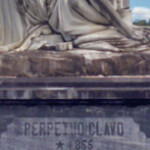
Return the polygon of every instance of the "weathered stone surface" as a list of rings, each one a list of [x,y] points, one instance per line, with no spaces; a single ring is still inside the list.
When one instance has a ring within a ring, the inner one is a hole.
[[[150,99],[150,76],[132,76],[134,77],[129,76],[125,76],[103,77],[100,76],[96,77],[92,76],[88,77],[82,77],[84,76],[78,77],[72,77],[68,76],[70,77],[48,77],[30,78],[26,77],[12,78],[0,78],[0,100],[3,99],[20,99],[18,100],[25,99],[79,99],[110,99],[108,100],[117,99],[140,99],[138,100],[145,99]],[[109,101],[113,103],[115,101]]]
[[[68,102],[61,105],[59,103],[55,103],[55,105],[37,105],[35,104],[29,107],[29,105],[15,105],[11,103],[12,105],[1,104],[0,111],[0,149],[3,150],[43,150],[50,150],[48,149],[57,150],[77,150],[81,149],[86,150],[86,149],[93,150],[100,150],[98,149],[107,150],[149,150],[150,144],[150,130],[149,126],[150,122],[149,114],[150,112],[150,105],[146,105],[138,106],[132,105],[132,107],[116,105],[111,106],[107,104],[108,105],[103,105],[89,106],[78,103],[78,105],[69,105],[72,104]],[[79,147],[81,144],[82,148]]]
[[[135,53],[131,52],[113,53],[115,52],[106,52],[90,50],[82,50],[74,49],[76,50],[64,51],[51,51],[43,50],[33,51],[29,51],[17,53],[1,54],[0,57],[0,76],[4,76],[31,77],[37,77],[60,76],[83,76],[90,75],[88,76],[97,75],[95,76],[101,75],[105,76],[120,75],[150,75],[150,51],[136,52]]]

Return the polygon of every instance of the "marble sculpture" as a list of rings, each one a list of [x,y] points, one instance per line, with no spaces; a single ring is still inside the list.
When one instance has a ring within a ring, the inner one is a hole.
[[[129,0],[0,0],[0,51],[3,52],[13,51],[13,52],[29,50],[36,50],[41,48],[46,47],[50,49],[63,50],[67,50],[75,48],[78,49],[87,49],[107,51],[130,51],[145,50],[149,49],[150,45],[150,29],[147,27],[140,27],[132,25],[132,17],[130,8],[129,4]],[[48,45],[48,42],[51,41],[55,34],[54,43]]]

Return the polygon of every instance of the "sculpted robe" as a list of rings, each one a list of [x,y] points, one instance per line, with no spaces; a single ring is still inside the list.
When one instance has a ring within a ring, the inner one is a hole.
[[[53,12],[50,18],[49,19],[49,23],[53,29],[62,35],[66,42],[67,41],[73,41],[74,45],[78,46],[80,48],[89,48],[83,43],[89,43],[93,45],[94,46],[90,47],[95,49],[95,45],[97,45],[97,43],[92,43],[96,41],[105,39],[106,40],[118,38],[121,38],[125,37],[121,34],[122,27],[121,26],[116,24],[115,19],[116,18],[112,18],[105,8],[99,3],[97,2],[100,0],[57,0],[56,4],[53,10]],[[121,8],[119,13],[117,11],[117,7],[113,8],[112,1],[113,0],[107,0],[111,6],[110,10],[111,12],[111,8],[119,14],[120,15],[120,19],[125,22],[129,24],[129,26],[132,26],[131,21],[130,13],[129,6],[125,6],[125,8]],[[96,48],[97,49],[101,48],[101,45]]]
[[[0,51],[7,51],[16,49],[25,50],[30,46],[32,42],[32,38],[39,36],[43,31],[44,33],[46,28],[48,34],[49,32],[50,34],[50,28],[49,30],[46,23],[47,19],[47,10],[45,6],[45,0],[39,1],[41,0],[33,0],[29,1],[27,0],[20,1],[22,0],[0,0]]]
[[[102,40],[106,40],[118,38],[124,38],[124,35],[126,35],[124,28],[121,27],[126,23],[122,23],[122,26],[116,21],[119,19],[115,19],[120,15],[122,17],[118,18],[124,20],[127,18],[124,14],[124,9],[119,13],[117,12],[116,8],[114,9],[110,2],[113,0],[107,0],[110,1],[108,4],[110,6],[110,10],[104,7],[103,2],[99,3],[97,2],[101,0],[0,0],[0,51],[6,51],[18,49],[19,50],[27,50],[32,44],[32,39],[39,37],[43,34],[51,36],[52,33],[51,30],[56,34],[60,34],[65,42],[69,41],[73,42],[74,46],[81,48],[89,48],[86,44],[88,42],[94,45],[96,45],[95,41]],[[112,16],[113,12],[117,13],[118,16]],[[128,12],[129,10],[128,8],[124,8]],[[128,23],[129,28],[132,27]],[[99,48],[99,46],[96,47]]]
[[[0,0],[0,50],[6,50],[10,48],[15,48],[20,45],[23,41],[26,28],[21,19],[21,17],[16,8],[16,5],[14,0]]]

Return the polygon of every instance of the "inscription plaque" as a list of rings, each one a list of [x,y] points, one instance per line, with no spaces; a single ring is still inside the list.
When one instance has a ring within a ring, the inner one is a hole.
[[[112,106],[68,106],[36,106],[32,107],[20,106],[2,106],[0,109],[1,116],[0,121],[0,150],[150,150],[150,131],[148,121],[149,123],[150,119],[147,113],[150,109],[150,107],[145,106],[130,108],[123,106],[122,107],[116,106],[110,107]],[[8,108],[6,111],[6,107]]]

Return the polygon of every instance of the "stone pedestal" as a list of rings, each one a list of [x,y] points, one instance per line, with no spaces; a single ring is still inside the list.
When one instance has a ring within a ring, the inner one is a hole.
[[[0,54],[0,77],[28,77],[32,78],[37,77],[50,77],[55,76],[53,77],[76,76],[118,76],[129,75],[133,76],[140,75],[150,75],[150,51],[136,52],[120,52],[120,53],[89,50],[81,50],[75,49],[68,51],[48,51],[44,50],[34,51],[29,51],[20,53],[4,54]]]
[[[121,150],[149,150],[150,144],[150,130],[149,126],[150,120],[149,116],[150,110],[150,106],[140,106],[132,105],[132,107],[123,106],[117,105],[112,106],[108,105],[85,105],[78,103],[78,105],[68,105],[63,103],[63,105],[51,105],[53,104],[46,105],[42,103],[38,103],[41,105],[29,105],[29,102],[28,105],[1,105],[0,110],[0,149],[5,150],[9,150],[13,149],[18,150],[29,150],[33,149],[40,150],[47,150],[51,149],[56,150],[76,150],[80,147],[85,150],[88,149],[94,150],[100,148],[104,150]]]
[[[14,54],[2,54],[0,57],[0,99],[9,99],[0,101],[0,149],[9,150],[29,150],[33,149],[40,150],[80,150],[99,150],[100,147],[103,150],[149,150],[150,144],[150,131],[149,126],[150,120],[149,118],[150,106],[147,99],[147,105],[138,105],[138,102],[142,102],[141,99],[146,98],[150,98],[149,52],[135,53],[114,53],[110,52],[106,53],[97,51],[79,50],[72,50],[74,51],[60,52],[41,51],[20,53]],[[64,101],[62,100],[56,101],[62,99],[83,99],[82,101],[76,100]],[[101,100],[93,101],[98,98],[101,99],[108,99],[104,101]],[[21,101],[21,99],[27,99],[29,101]],[[138,100],[133,103],[133,99],[140,99]],[[19,101],[14,101],[14,99],[20,99]],[[57,99],[52,101],[46,99]]]
[[[20,53],[10,54],[2,54],[0,57],[0,98],[11,99],[61,99],[59,98],[69,99],[78,98],[83,99],[108,98],[106,99],[133,98],[139,99],[144,98],[150,98],[150,88],[149,90],[150,82],[150,53],[147,51],[143,52],[129,53],[131,52],[122,53],[104,52],[88,50],[81,50],[75,49],[77,50],[55,52],[53,51],[33,51]]]
[[[48,99],[83,99],[83,100],[90,99],[110,99],[108,100],[117,99],[141,99],[145,98],[146,99],[150,98],[150,77],[130,77],[132,76],[124,77],[98,77],[94,76],[92,77],[61,77],[39,78],[16,78],[18,79],[2,78],[0,80],[0,99],[7,99],[11,100],[20,99],[31,99]]]

